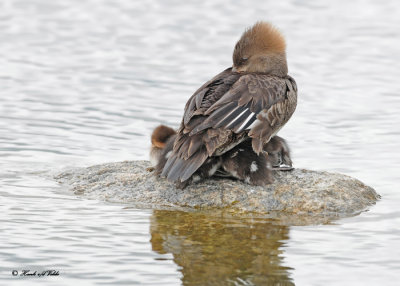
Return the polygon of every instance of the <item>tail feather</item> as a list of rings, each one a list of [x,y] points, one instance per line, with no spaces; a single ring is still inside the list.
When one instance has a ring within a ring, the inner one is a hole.
[[[206,150],[203,148],[196,152],[192,157],[186,160],[179,158],[177,154],[172,154],[165,165],[161,175],[162,176],[166,177],[169,181],[174,182],[178,181],[183,182],[189,179],[203,164],[208,157]]]
[[[182,173],[185,169],[186,165],[184,160],[180,158],[177,158],[174,163],[174,164],[169,171],[167,178],[170,181],[174,182],[179,181],[180,177]]]
[[[208,157],[207,152],[206,150],[199,150],[196,155],[194,155],[190,161],[189,163],[187,160],[187,163],[185,167],[186,170],[185,171],[180,177],[180,178],[182,182],[187,180],[188,179],[201,167]]]
[[[165,165],[161,174],[162,177],[167,177],[171,168],[174,164],[177,158],[177,156],[175,155],[171,155],[168,159]]]

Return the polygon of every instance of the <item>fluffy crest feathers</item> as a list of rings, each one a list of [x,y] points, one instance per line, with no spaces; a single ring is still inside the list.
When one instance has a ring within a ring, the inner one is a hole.
[[[259,54],[274,53],[280,54],[285,52],[286,48],[286,44],[285,40],[283,36],[278,29],[271,24],[267,22],[261,22],[261,21],[246,30],[242,35],[235,47],[233,55],[233,60],[236,65],[244,58]]]

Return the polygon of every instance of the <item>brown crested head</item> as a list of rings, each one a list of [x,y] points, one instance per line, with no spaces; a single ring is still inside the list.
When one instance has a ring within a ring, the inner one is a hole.
[[[170,137],[176,133],[177,132],[173,129],[164,125],[159,125],[159,126],[155,128],[152,134],[151,138],[151,142],[153,147],[164,148],[167,141]]]
[[[233,54],[233,70],[239,72],[251,72],[266,73],[278,76],[286,76],[288,71],[286,59],[286,44],[283,35],[272,24],[265,22],[257,22],[255,25],[247,29],[236,44]]]

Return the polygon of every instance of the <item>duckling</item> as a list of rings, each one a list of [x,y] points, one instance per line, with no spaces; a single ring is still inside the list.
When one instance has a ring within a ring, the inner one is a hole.
[[[168,152],[172,150],[173,144],[176,137],[176,131],[168,126],[162,125],[158,125],[153,131],[151,137],[150,160],[152,166],[146,170],[150,171],[154,171],[157,166],[161,166],[161,164],[163,168],[168,158]]]
[[[157,176],[161,173],[173,149],[173,145],[176,137],[176,131],[168,126],[162,125],[158,125],[153,131],[151,138],[150,160],[152,167],[146,169],[149,171],[154,171]],[[187,180],[183,182],[176,182],[176,188],[183,189],[190,183],[198,182],[206,178],[213,176],[220,167],[221,165],[221,157],[211,157],[199,168],[193,176]]]
[[[278,136],[273,136],[268,143],[264,144],[263,150],[268,153],[268,159],[271,165],[273,170],[289,171],[293,169],[292,165],[293,165],[290,155],[290,151],[289,147],[287,143],[283,138]]]
[[[271,170],[289,171],[293,169],[288,145],[282,137],[274,136],[268,143],[264,144],[263,151],[258,156],[252,148],[251,140],[246,140],[221,156],[222,158],[221,169],[216,174],[216,176],[229,177],[233,177],[243,181],[252,185],[256,185],[260,186],[273,182],[273,178],[271,174]]]
[[[268,153],[263,151],[259,154],[255,153],[253,149],[251,140],[246,140],[222,155],[221,171],[216,176],[229,176],[243,181],[252,185],[262,186],[274,182],[271,173],[271,164],[268,158]]]
[[[233,54],[233,65],[219,74],[203,85],[192,95],[186,104],[181,124],[177,132],[173,147],[160,175],[172,182],[183,183],[191,178],[210,158],[221,156],[246,140],[250,140],[252,149],[255,154],[262,155],[264,146],[287,122],[295,110],[297,103],[297,87],[293,78],[289,76],[285,52],[286,46],[284,38],[276,28],[267,22],[258,22],[253,26],[246,30],[236,44]],[[269,182],[270,174],[264,176],[265,184]],[[270,173],[267,167],[266,173]]]

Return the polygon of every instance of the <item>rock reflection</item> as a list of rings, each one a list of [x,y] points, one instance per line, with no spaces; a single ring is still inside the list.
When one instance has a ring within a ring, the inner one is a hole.
[[[284,266],[281,247],[288,238],[289,228],[285,226],[272,224],[272,220],[243,216],[232,216],[224,214],[159,210],[155,210],[152,215],[150,228],[152,249],[161,254],[171,253],[174,258],[174,262],[181,267],[183,285],[294,285],[289,272],[291,268]]]

